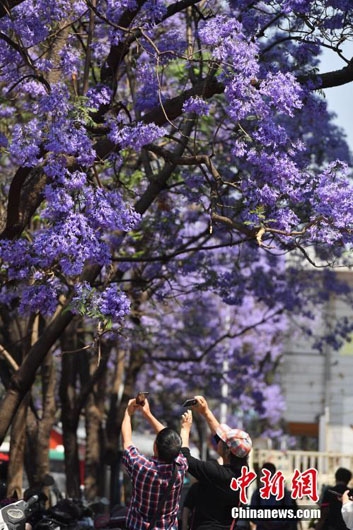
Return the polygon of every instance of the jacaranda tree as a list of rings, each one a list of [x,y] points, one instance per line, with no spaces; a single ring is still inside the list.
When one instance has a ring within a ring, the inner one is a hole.
[[[277,387],[269,378],[278,356],[275,335],[282,331],[284,315],[288,312],[310,316],[310,299],[316,305],[327,298],[329,290],[345,296],[350,294],[328,271],[319,275],[302,269],[302,262],[329,264],[349,250],[352,240],[353,188],[349,175],[350,154],[342,132],[333,123],[321,90],[353,81],[353,60],[344,56],[343,44],[352,38],[353,6],[349,0],[176,0],[3,0],[0,9],[0,88],[2,197],[0,254],[1,266],[2,335],[8,362],[20,342],[22,350],[20,367],[6,379],[6,393],[0,405],[0,440],[4,436],[21,402],[33,384],[38,369],[71,322],[82,323],[100,355],[106,337],[129,344],[130,383],[145,364],[144,378],[159,374],[180,379],[180,370],[194,371],[198,387],[217,375],[222,379],[224,356],[231,354],[228,378],[239,386],[233,391],[247,393],[246,407],[255,407],[264,418],[264,400],[278,397]],[[319,72],[319,55],[324,46],[342,58],[342,69],[332,72]],[[259,337],[268,328],[266,347],[261,353],[254,335],[242,342],[242,337],[259,324]],[[18,317],[25,329],[15,341],[9,330]],[[226,355],[223,339],[233,341]],[[341,324],[338,331],[343,335],[349,327]],[[81,407],[73,407],[77,420]],[[72,350],[85,348],[84,341]],[[129,397],[129,384],[122,400]]]

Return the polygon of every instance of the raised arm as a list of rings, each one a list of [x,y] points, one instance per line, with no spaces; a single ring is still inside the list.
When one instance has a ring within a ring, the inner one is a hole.
[[[144,416],[148,421],[154,430],[157,435],[161,430],[162,430],[166,427],[165,426],[155,418],[151,412],[147,398],[146,400],[145,398],[144,405],[140,407]]]
[[[132,432],[131,417],[137,408],[140,406],[136,404],[136,399],[129,400],[127,408],[126,408],[121,428],[121,432],[122,438],[123,448],[126,449],[132,444]]]
[[[186,411],[182,416],[181,423],[181,429],[180,434],[182,441],[182,447],[189,447],[189,438],[192,422],[192,414],[191,410]]]
[[[192,456],[191,455],[189,447],[189,438],[192,422],[192,412],[189,410],[182,415],[181,426],[181,430],[180,434],[182,439],[182,452],[188,462],[188,472],[201,482],[213,483],[219,479],[219,469],[221,466],[215,461],[204,462]]]
[[[216,432],[220,424],[210,409],[209,410],[208,404],[206,400],[203,396],[194,396],[198,403],[193,408],[202,415],[204,416],[213,435],[217,433]]]

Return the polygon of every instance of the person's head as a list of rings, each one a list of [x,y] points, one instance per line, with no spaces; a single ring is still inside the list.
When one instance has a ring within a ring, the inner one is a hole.
[[[352,474],[348,469],[344,468],[338,468],[335,474],[335,479],[337,483],[342,483],[346,485],[348,484],[352,477]]]
[[[271,474],[271,476],[275,475],[276,471],[276,467],[273,463],[269,462],[265,462],[262,466],[262,469],[264,469],[268,470]]]
[[[223,423],[217,431],[214,440],[217,445],[217,453],[222,457],[224,464],[230,464],[233,470],[237,470],[244,466],[247,466],[248,460],[248,455],[252,447],[252,443],[249,435],[244,431],[237,429],[232,429]]]
[[[228,446],[226,442],[224,442],[218,435],[214,435],[214,440],[217,452],[218,455],[222,457],[223,463],[226,465],[230,465],[233,471],[241,470],[242,466],[248,466],[248,456],[243,457],[239,457],[233,454]]]
[[[154,451],[155,455],[159,460],[163,462],[170,463],[177,457],[180,451],[182,444],[181,438],[179,434],[174,430],[170,428],[163,428],[158,434],[155,441],[154,446]]]

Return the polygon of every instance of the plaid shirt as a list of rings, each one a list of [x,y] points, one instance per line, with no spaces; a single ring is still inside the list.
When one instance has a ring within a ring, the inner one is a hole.
[[[124,451],[122,461],[132,481],[133,490],[126,521],[126,526],[128,530],[144,530],[149,528],[149,521],[151,521],[157,509],[158,503],[172,477],[173,465],[161,462],[154,458],[148,458],[141,454],[135,446],[131,445]],[[186,458],[180,453],[175,461],[178,467],[177,477],[169,495],[161,511],[161,515],[154,528],[160,530],[177,530],[177,516],[181,491],[184,480],[184,476],[188,466]]]

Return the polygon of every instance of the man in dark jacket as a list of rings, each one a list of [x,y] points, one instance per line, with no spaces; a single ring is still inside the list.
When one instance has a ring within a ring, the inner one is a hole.
[[[188,472],[198,480],[197,496],[195,500],[195,508],[192,526],[192,530],[228,530],[234,527],[236,521],[232,519],[231,508],[239,506],[239,492],[230,490],[230,484],[233,478],[240,478],[242,466],[247,466],[247,458],[252,446],[251,440],[248,434],[243,431],[220,424],[211,411],[204,397],[195,395],[198,404],[194,407],[206,420],[213,436],[217,439],[217,451],[224,461],[222,466],[216,461],[203,462],[191,456],[189,446],[189,437],[192,421],[191,410],[183,415],[181,432],[182,442],[182,452],[187,459],[189,467]]]
[[[338,468],[335,474],[335,479],[336,483],[333,487],[325,489],[321,504],[321,517],[315,528],[317,530],[347,530],[347,527],[343,519],[341,512],[342,505],[341,498],[344,493],[347,489],[347,485],[351,479],[352,475],[349,469],[342,468]]]

